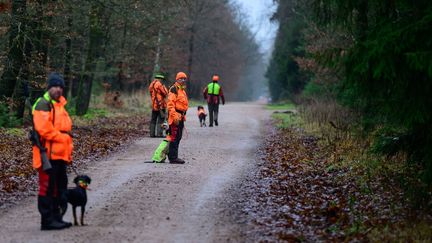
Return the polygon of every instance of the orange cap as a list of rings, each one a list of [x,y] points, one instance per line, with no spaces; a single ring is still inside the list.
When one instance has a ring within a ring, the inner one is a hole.
[[[212,80],[214,81],[218,81],[219,80],[219,76],[217,75],[213,75]]]
[[[176,76],[176,80],[180,80],[178,79],[185,78],[186,80],[187,76],[184,72],[178,72]]]

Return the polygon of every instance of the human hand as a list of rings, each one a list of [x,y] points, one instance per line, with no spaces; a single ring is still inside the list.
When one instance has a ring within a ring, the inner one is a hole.
[[[175,118],[174,121],[173,121],[176,126],[179,124],[182,118],[181,115],[178,114]]]

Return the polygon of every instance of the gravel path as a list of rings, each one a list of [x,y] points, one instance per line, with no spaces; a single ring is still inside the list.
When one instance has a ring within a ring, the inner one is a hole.
[[[40,219],[37,210],[36,197],[32,196],[21,203],[0,213],[0,236],[0,242],[210,242],[245,241],[246,227],[240,223],[241,213],[233,206],[239,199],[236,190],[247,174],[254,168],[257,147],[260,141],[264,123],[270,117],[270,112],[266,111],[260,103],[231,103],[220,107],[220,123],[218,127],[199,127],[195,106],[190,108],[185,133],[180,145],[179,157],[188,161],[183,165],[143,163],[150,159],[153,151],[160,142],[161,138],[144,138],[135,142],[124,151],[116,154],[107,159],[90,164],[84,173],[92,177],[91,189],[88,193],[89,200],[87,205],[86,220],[89,226],[76,226],[60,231],[40,231],[39,224]],[[64,220],[72,221],[70,205]],[[70,184],[74,175],[69,175]]]

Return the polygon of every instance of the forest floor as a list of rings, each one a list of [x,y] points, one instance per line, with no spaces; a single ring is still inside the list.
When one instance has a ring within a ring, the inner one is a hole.
[[[76,226],[62,231],[44,232],[39,230],[39,216],[36,205],[37,178],[29,165],[31,160],[30,145],[22,131],[9,132],[1,131],[0,150],[0,222],[4,222],[0,228],[1,242],[220,242],[263,242],[370,241],[388,241],[413,238],[400,228],[406,228],[407,217],[423,223],[425,229],[408,233],[417,235],[415,240],[424,241],[430,240],[430,215],[420,217],[403,203],[401,190],[384,187],[379,178],[371,183],[374,193],[364,193],[350,170],[334,168],[329,163],[329,152],[319,146],[318,140],[298,128],[276,129],[270,118],[271,112],[258,103],[232,103],[220,107],[220,127],[200,127],[192,107],[189,113],[179,155],[188,162],[182,165],[146,163],[162,139],[148,137],[148,119],[143,116],[106,118],[99,118],[90,123],[77,122],[74,128],[75,164],[79,171],[92,177],[85,220],[88,226]],[[64,220],[72,221],[70,206]],[[70,170],[69,179],[71,188],[74,173]]]

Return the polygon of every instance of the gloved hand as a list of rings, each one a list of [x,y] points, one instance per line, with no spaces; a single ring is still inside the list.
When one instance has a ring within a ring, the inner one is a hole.
[[[175,125],[178,125],[182,118],[182,116],[181,115],[177,113],[177,115],[175,117],[174,121],[173,121]]]

